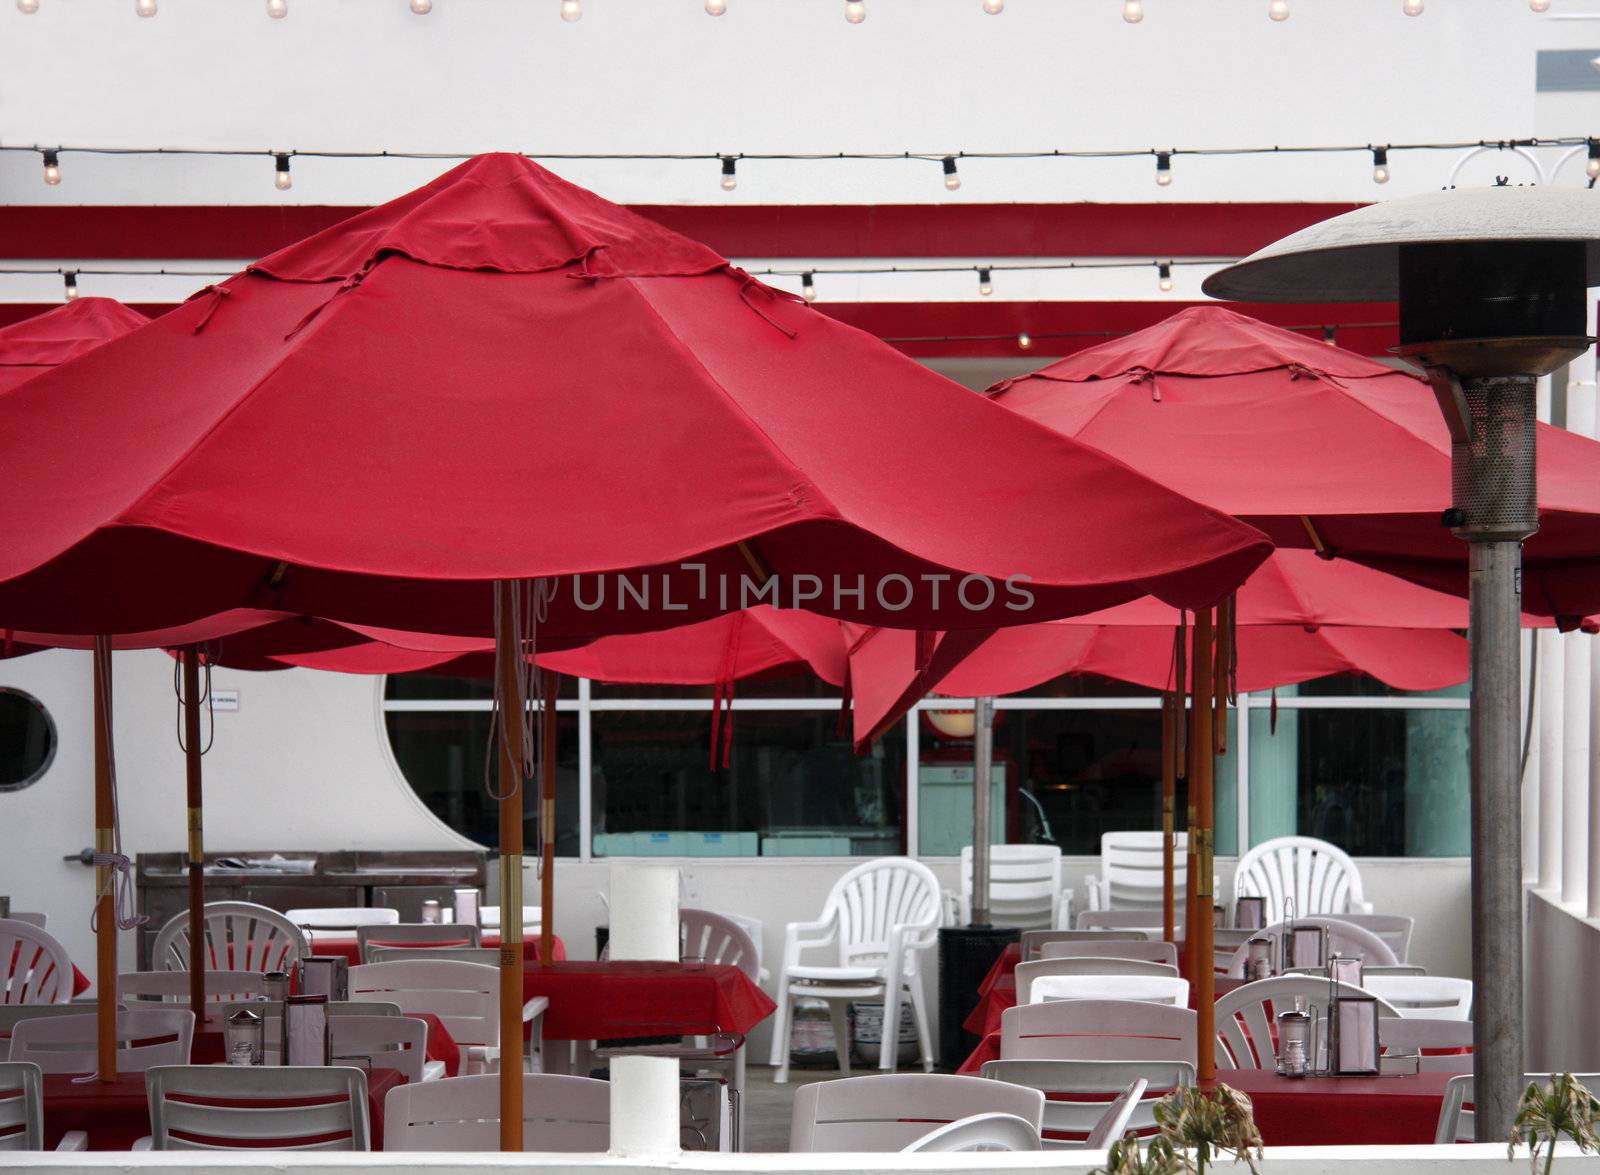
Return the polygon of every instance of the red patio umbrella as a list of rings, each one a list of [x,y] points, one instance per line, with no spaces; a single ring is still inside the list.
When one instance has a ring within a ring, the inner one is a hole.
[[[762,285],[705,248],[559,179],[520,156],[489,155],[466,162],[427,186],[279,252],[145,327],[17,388],[0,402],[0,466],[8,469],[10,508],[0,534],[0,624],[52,632],[131,632],[178,624],[237,607],[256,607],[400,629],[497,636],[504,933],[519,934],[522,779],[528,768],[520,650],[554,648],[609,634],[681,624],[753,602],[800,604],[860,622],[930,628],[985,626],[1082,611],[1152,592],[1180,605],[1208,606],[1267,553],[1261,535],[1106,458],[996,409],[872,339]],[[518,1056],[521,952],[507,948],[502,976],[504,1055]],[[520,1065],[502,1067],[502,1144],[519,1147]],[[543,787],[552,798],[554,757],[546,754]],[[102,1076],[114,1075],[114,1052],[102,1050]],[[772,597],[743,598],[747,582]]]
[[[0,394],[47,370],[70,360],[149,321],[144,315],[112,299],[99,297],[81,297],[51,310],[0,328]]]

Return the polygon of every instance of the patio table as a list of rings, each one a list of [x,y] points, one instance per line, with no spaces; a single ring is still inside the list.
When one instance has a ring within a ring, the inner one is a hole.
[[[78,1082],[70,1074],[46,1074],[43,1078],[45,1148],[52,1151],[66,1132],[80,1129],[87,1133],[90,1151],[130,1151],[134,1141],[151,1133],[144,1073],[120,1073],[114,1082]],[[390,1090],[405,1081],[403,1075],[393,1069],[379,1069],[368,1074],[368,1101],[372,1150],[382,1149],[384,1099]],[[252,1102],[257,1105],[271,1104],[266,1102]]]

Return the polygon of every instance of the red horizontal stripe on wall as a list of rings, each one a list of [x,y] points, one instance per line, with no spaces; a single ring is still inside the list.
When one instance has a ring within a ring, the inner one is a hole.
[[[635,206],[634,210],[732,257],[810,257],[1241,256],[1287,234],[1358,206],[1324,203],[1113,204],[1051,204]],[[255,259],[360,212],[357,207],[308,205],[192,206],[11,206],[0,209],[0,257],[31,260],[112,259]]]
[[[1091,346],[1107,337],[1143,329],[1197,302],[1164,301],[1160,302],[1109,302],[817,303],[815,309],[888,341],[905,353],[919,358],[1061,356]],[[1320,337],[1324,325],[1335,325],[1338,345],[1363,354],[1381,355],[1398,344],[1397,316],[1393,303],[1364,304],[1228,304],[1241,312],[1284,327],[1306,328],[1312,337]],[[0,304],[0,327],[25,319],[60,304]],[[134,304],[134,308],[153,318],[173,308],[172,304]],[[1025,332],[1035,340],[1029,352],[1017,347],[1017,334]]]

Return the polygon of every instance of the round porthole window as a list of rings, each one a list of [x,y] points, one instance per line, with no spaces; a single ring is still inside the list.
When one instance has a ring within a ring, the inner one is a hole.
[[[16,688],[0,687],[0,792],[17,791],[29,786],[44,774],[53,759],[57,744],[56,730],[48,712],[36,698]]]

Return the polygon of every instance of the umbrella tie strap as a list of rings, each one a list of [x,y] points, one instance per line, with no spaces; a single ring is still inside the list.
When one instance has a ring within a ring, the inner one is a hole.
[[[199,334],[211,320],[224,299],[231,296],[231,290],[225,287],[218,286],[213,284],[205,287],[191,296],[191,300],[203,297],[211,299],[192,329],[192,334]]]
[[[355,272],[344,279],[329,297],[306,313],[302,318],[284,337],[285,342],[291,341],[315,320],[326,308],[343,295],[357,288],[371,271],[370,265]]]
[[[755,301],[751,294],[758,291],[766,295],[769,303],[784,299],[803,305],[804,299],[784,291],[779,291],[758,281],[749,275],[736,270],[729,270],[743,277],[740,292],[741,298],[749,308],[770,325],[791,339],[797,338],[797,332],[776,318]]]
[[[113,913],[117,929],[130,930],[149,920],[138,913],[129,857],[122,852],[117,780],[113,741],[109,732],[114,729],[112,705],[113,697],[109,673],[100,671],[101,666],[110,667],[111,643],[109,637],[98,635],[95,639],[97,654],[94,686],[100,697],[107,736],[105,749],[111,797],[111,832],[109,846],[97,845],[93,858],[94,865],[105,870],[104,881],[98,891],[90,928],[98,931],[100,901],[110,895],[113,901]]]
[[[1159,386],[1156,379],[1157,371],[1144,367],[1134,367],[1128,373],[1128,381],[1130,385],[1136,385],[1148,382],[1151,386],[1151,399],[1155,402],[1161,402],[1162,398]]]

